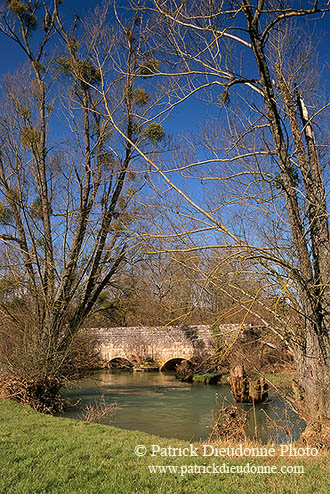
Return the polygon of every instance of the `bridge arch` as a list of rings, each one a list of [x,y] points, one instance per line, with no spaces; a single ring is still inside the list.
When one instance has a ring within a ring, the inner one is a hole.
[[[189,359],[182,357],[175,357],[177,358],[172,358],[168,360],[164,363],[160,369],[160,371],[173,370],[175,370],[177,365],[184,361],[189,361]]]
[[[125,369],[132,370],[134,366],[134,364],[124,357],[113,357],[108,363],[108,367],[111,369]]]

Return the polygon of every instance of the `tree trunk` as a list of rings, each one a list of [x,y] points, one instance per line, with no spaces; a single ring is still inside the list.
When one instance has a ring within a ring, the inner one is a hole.
[[[308,422],[318,420],[320,421],[330,419],[330,345],[329,336],[317,334],[314,327],[309,327],[306,337],[306,345],[303,351],[299,348],[296,354],[299,390],[299,396],[296,396],[299,410],[304,419]]]
[[[231,390],[234,397],[237,402],[245,403],[249,402],[249,391],[248,382],[245,371],[243,365],[238,365],[231,369],[230,370],[230,376]]]
[[[330,419],[330,372],[329,309],[329,254],[330,248],[328,220],[323,179],[321,174],[313,130],[302,97],[298,95],[298,104],[303,124],[306,148],[301,137],[295,107],[288,89],[278,73],[284,104],[287,110],[299,161],[300,168],[304,183],[303,193],[306,198],[308,223],[307,228],[304,224],[304,213],[301,209],[291,165],[289,149],[285,138],[268,63],[264,50],[264,44],[259,31],[259,23],[260,11],[254,12],[249,0],[243,0],[243,7],[252,47],[257,65],[268,119],[277,156],[292,236],[293,243],[296,250],[300,277],[299,281],[305,317],[305,327],[296,349],[296,356],[300,401],[300,414],[309,422],[315,419],[320,421]]]
[[[257,378],[248,377],[245,370],[243,365],[241,363],[240,365],[233,367],[230,371],[231,390],[234,397],[237,402],[244,403],[260,403],[264,401],[268,398],[267,388],[267,384],[265,384],[263,377]]]

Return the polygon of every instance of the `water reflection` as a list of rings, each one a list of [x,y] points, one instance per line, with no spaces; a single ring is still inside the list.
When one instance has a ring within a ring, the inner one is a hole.
[[[118,406],[114,416],[104,418],[101,423],[110,424],[123,429],[138,430],[165,437],[189,440],[207,439],[213,423],[214,411],[220,407],[224,398],[230,403],[234,402],[227,385],[215,386],[193,383],[183,383],[175,379],[174,375],[170,373],[120,372],[98,371],[90,377],[85,379],[70,389],[65,394],[73,400],[79,400],[82,406],[99,399],[103,394],[107,402],[117,402]],[[259,439],[266,441],[270,439],[270,431],[275,437],[276,431],[273,426],[269,431],[269,420],[276,421],[279,429],[275,442],[283,442],[297,439],[303,427],[303,423],[297,419],[296,415],[279,399],[274,396],[271,403],[257,406],[255,415],[250,405],[242,405],[248,412],[248,436],[253,439],[255,432],[255,425],[254,414],[257,419],[257,427]],[[77,419],[82,410],[74,409],[65,412],[65,416]],[[286,426],[287,421],[292,425]]]

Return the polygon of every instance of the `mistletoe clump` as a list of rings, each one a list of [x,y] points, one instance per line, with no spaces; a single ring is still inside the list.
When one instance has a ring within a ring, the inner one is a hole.
[[[147,92],[146,92],[144,88],[136,88],[133,92],[134,103],[138,106],[143,106],[147,104],[149,100],[149,96]]]
[[[41,197],[37,197],[32,203],[30,209],[30,213],[33,218],[37,220],[41,220],[43,217],[43,210],[42,201]],[[48,204],[48,209],[50,214],[54,213],[50,204]]]
[[[61,72],[66,75],[70,75],[82,81],[82,83],[93,84],[100,82],[101,78],[100,69],[96,68],[87,60],[74,60],[68,56],[61,56],[57,58],[57,64]]]
[[[41,135],[41,131],[30,126],[26,126],[22,129],[21,134],[21,139],[20,137],[21,142],[25,147],[31,149],[29,150],[35,151],[37,150],[39,145],[40,145]]]
[[[161,141],[164,137],[165,133],[162,126],[159,124],[155,122],[154,122],[147,126],[145,130],[145,135],[152,143],[156,143]]]
[[[18,0],[11,0],[7,2],[8,4],[8,10],[17,15],[29,33],[30,31],[35,29],[37,25],[37,20],[35,16],[31,12],[31,8],[22,2]]]
[[[12,221],[13,217],[13,213],[11,209],[11,208],[2,203],[0,203],[0,224],[7,225],[9,225]]]
[[[140,65],[139,70],[140,75],[145,76],[150,76],[154,74],[158,71],[159,66],[159,62],[156,58],[152,58],[150,59],[145,61]]]

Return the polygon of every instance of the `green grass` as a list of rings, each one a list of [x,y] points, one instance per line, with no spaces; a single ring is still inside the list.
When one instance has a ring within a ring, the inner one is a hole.
[[[210,384],[208,383],[214,378],[218,376],[219,376],[219,374],[213,373],[206,373],[204,374],[194,374],[193,377],[193,382],[198,383]],[[220,382],[220,379],[219,380]]]
[[[37,494],[49,493],[68,494],[87,494],[176,493],[197,494],[201,493],[234,494],[243,492],[263,494],[274,492],[281,494],[295,493],[304,494],[327,494],[330,490],[330,483],[328,479],[329,459],[325,456],[301,459],[283,458],[271,458],[266,459],[248,458],[241,459],[228,457],[221,458],[189,457],[158,457],[153,459],[150,455],[151,445],[156,444],[162,447],[186,447],[188,442],[160,438],[140,432],[120,430],[116,428],[38,414],[28,407],[0,400],[0,494]],[[306,473],[297,475],[271,474],[210,474],[150,473],[147,465],[177,465],[181,467],[189,465],[207,465],[214,464],[268,464],[280,466],[284,464],[303,465]],[[145,444],[149,453],[143,457],[134,456],[134,447],[139,444]]]
[[[280,385],[284,387],[291,387],[291,384],[295,376],[294,374],[282,373],[278,373],[270,374],[270,373],[265,375],[266,380],[267,380],[276,386]]]

